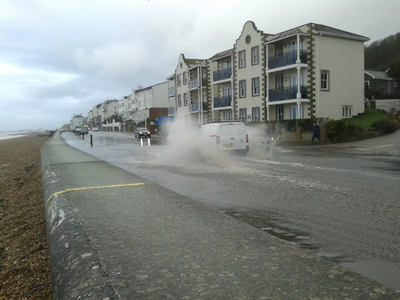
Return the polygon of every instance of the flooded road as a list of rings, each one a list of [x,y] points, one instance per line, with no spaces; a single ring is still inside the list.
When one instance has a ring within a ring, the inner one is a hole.
[[[93,147],[90,146],[88,135],[83,140],[71,133],[63,133],[64,139],[73,146],[158,184],[198,201],[215,207],[229,215],[262,230],[315,252],[315,254],[337,262],[348,268],[400,291],[400,168],[392,162],[378,161],[361,158],[334,156],[327,154],[314,156],[294,153],[283,149],[277,149],[271,154],[253,151],[245,157],[227,156],[212,152],[199,152],[195,145],[179,141],[164,144],[148,146],[146,139],[142,147],[139,140],[128,134],[96,132],[93,136]]]

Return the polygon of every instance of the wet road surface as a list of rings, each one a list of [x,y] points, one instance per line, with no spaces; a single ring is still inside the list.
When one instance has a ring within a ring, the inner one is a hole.
[[[364,158],[336,156],[329,153],[306,155],[277,148],[271,153],[252,151],[247,157],[227,156],[212,152],[203,153],[193,149],[192,145],[181,142],[148,146],[146,139],[142,147],[139,140],[128,134],[96,132],[93,136],[93,148],[89,142],[89,135],[82,139],[70,133],[63,133],[63,137],[71,145],[111,163],[193,199],[215,207],[229,215],[269,233],[309,249],[318,255],[336,261],[346,267],[400,291],[400,169],[397,162],[373,160]]]

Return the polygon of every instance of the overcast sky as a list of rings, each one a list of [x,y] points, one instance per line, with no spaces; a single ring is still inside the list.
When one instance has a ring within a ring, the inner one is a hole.
[[[200,0],[27,0],[0,0],[0,131],[8,131],[30,129],[56,129],[69,122],[75,113],[86,116],[93,106],[108,99],[118,99],[131,93],[132,88],[160,83],[174,73],[181,52],[187,58],[208,58],[217,53],[231,48],[239,36],[246,21],[252,20],[260,31],[273,34],[311,22],[323,24],[368,37],[371,42],[382,39],[400,31],[400,0],[394,0]]]

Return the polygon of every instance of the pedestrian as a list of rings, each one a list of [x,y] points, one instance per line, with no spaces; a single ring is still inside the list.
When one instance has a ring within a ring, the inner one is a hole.
[[[315,143],[314,142],[315,137],[321,144],[320,129],[319,124],[315,123],[313,125],[313,133],[312,142],[311,144]]]

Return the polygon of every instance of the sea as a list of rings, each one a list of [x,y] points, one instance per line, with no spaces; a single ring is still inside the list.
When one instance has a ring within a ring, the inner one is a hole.
[[[25,136],[29,134],[28,132],[0,132],[0,140],[2,140],[16,138]]]

